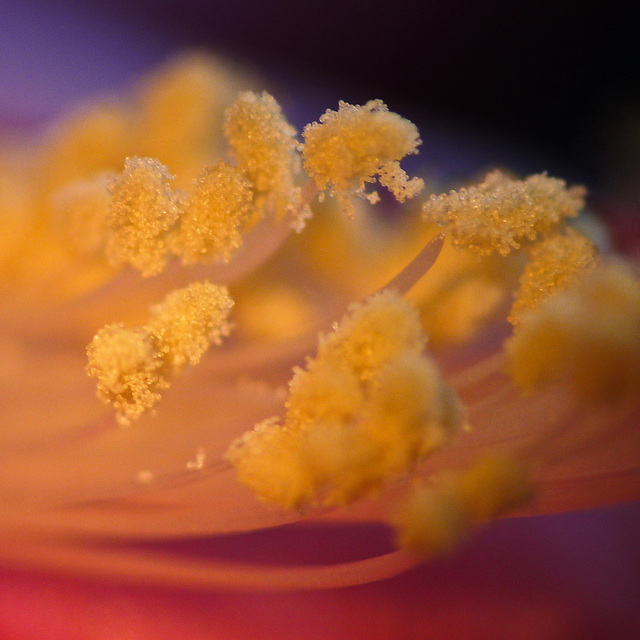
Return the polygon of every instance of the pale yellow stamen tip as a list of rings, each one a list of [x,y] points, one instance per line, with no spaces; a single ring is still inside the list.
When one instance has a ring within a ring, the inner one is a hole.
[[[172,252],[182,257],[183,261],[188,264],[202,261],[221,260],[228,261],[233,253],[242,243],[241,229],[247,220],[252,196],[251,184],[240,170],[220,160],[214,167],[205,168],[201,171],[184,203],[184,209],[178,229],[171,239]]]
[[[397,509],[393,517],[398,546],[420,557],[427,557],[451,551],[455,548],[477,527],[525,503],[533,497],[533,488],[526,471],[518,461],[513,458],[498,454],[489,454],[468,468],[441,478],[432,485],[416,485],[405,500]]]
[[[147,410],[152,408],[160,399],[160,391],[170,385],[163,375],[164,363],[156,348],[153,338],[147,330],[142,327],[128,327],[123,324],[113,324],[106,326],[98,332],[87,348],[88,362],[87,373],[91,376],[97,378],[97,394],[100,399],[113,405],[116,410],[118,422],[125,425],[138,418]]]
[[[409,179],[397,162],[406,156],[417,152],[420,141],[417,129],[413,123],[388,110],[387,106],[379,100],[373,100],[360,107],[340,102],[338,111],[328,110],[320,117],[320,121],[306,126],[303,131],[304,143],[303,149],[304,167],[322,192],[327,188],[349,215],[354,213],[353,205],[349,200],[350,195],[364,195],[365,183],[372,182],[378,175],[382,185],[387,187],[400,202],[417,195],[424,186],[423,180],[417,178]],[[365,195],[374,202],[378,195],[374,193]]]
[[[316,358],[308,360],[306,369],[296,369],[291,383],[286,415],[283,423],[276,419],[261,424],[231,446],[226,457],[235,465],[239,479],[264,499],[286,508],[296,508],[306,504],[345,505],[380,487],[387,479],[410,470],[415,463],[449,441],[462,424],[462,409],[454,392],[443,380],[433,362],[422,353],[425,340],[416,310],[396,294],[387,291],[353,307],[350,312],[328,337],[322,337]]]
[[[151,318],[144,327],[155,337],[159,352],[175,372],[180,371],[185,364],[196,365],[211,344],[219,345],[223,337],[228,335],[230,330],[227,318],[233,303],[226,288],[206,282],[195,282],[184,288],[170,292],[162,303],[151,308]]]
[[[433,194],[424,206],[424,219],[447,226],[454,245],[470,249],[481,255],[496,252],[505,255],[514,249],[520,248],[523,242],[535,240],[539,234],[547,233],[566,218],[575,217],[584,205],[585,188],[581,187],[566,188],[565,182],[542,174],[532,175],[523,180],[512,180],[497,170],[488,174],[479,185],[437,196]]]
[[[514,335],[507,341],[505,347],[509,359],[508,369],[517,384],[530,392],[547,382],[560,381],[567,383],[583,402],[593,403],[614,398],[636,398],[640,384],[640,280],[631,268],[621,263],[602,264],[586,273],[574,287],[551,297],[523,316]]]
[[[97,378],[98,397],[116,408],[118,422],[125,425],[139,418],[145,411],[154,407],[160,399],[160,391],[169,387],[171,379],[181,371],[186,364],[196,365],[211,344],[218,344],[229,331],[227,317],[232,304],[226,288],[204,282],[193,284],[169,294],[162,303],[152,308],[150,321],[142,327],[128,327],[122,323],[109,325],[99,331],[87,348],[88,362],[87,371],[90,376]]]
[[[562,233],[558,232],[533,246],[530,252],[530,260],[523,272],[518,290],[508,318],[513,325],[518,325],[524,313],[534,308],[550,296],[574,285],[586,270],[595,267],[598,253],[595,245],[578,231],[568,228]]]
[[[225,116],[224,132],[238,166],[244,171],[254,186],[258,211],[268,201],[273,207],[278,218],[282,218],[294,203],[299,196],[299,190],[294,187],[294,176],[298,170],[299,161],[295,152],[297,146],[296,131],[286,120],[279,105],[271,95],[265,92],[258,94],[251,92],[243,92],[227,110]]]
[[[123,174],[115,179],[110,187],[112,197],[109,218],[109,228],[107,238],[107,255],[114,265],[131,265],[145,276],[155,275],[163,270],[166,264],[167,242],[166,235],[178,219],[180,212],[176,195],[170,185],[172,178],[165,166],[156,160],[136,157],[126,159]]]
[[[333,332],[325,336],[321,336],[318,349],[318,357],[324,360],[344,364],[356,372],[359,377],[364,380],[371,378],[388,359],[403,349],[420,350],[426,344],[426,337],[423,331],[418,311],[408,302],[393,292],[387,290],[368,299],[366,304],[356,303],[350,307],[349,312]]]

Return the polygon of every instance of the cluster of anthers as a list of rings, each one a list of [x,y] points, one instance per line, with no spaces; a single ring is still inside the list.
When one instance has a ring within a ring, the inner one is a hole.
[[[241,79],[204,56],[181,58],[144,80],[132,99],[93,106],[59,126],[39,150],[26,197],[33,216],[23,226],[49,257],[23,261],[21,282],[49,283],[59,267],[67,284],[54,293],[78,319],[111,318],[89,343],[87,373],[97,381],[98,398],[113,406],[119,427],[102,415],[86,452],[86,431],[64,456],[45,438],[46,458],[28,459],[53,485],[32,490],[48,511],[39,521],[40,532],[77,537],[80,533],[151,538],[248,530],[307,517],[365,517],[381,497],[400,552],[363,562],[357,578],[352,564],[329,575],[309,569],[310,580],[325,584],[367,580],[404,566],[397,553],[419,558],[452,548],[481,523],[531,503],[537,482],[559,460],[576,461],[584,450],[611,451],[592,442],[625,442],[638,408],[633,404],[640,381],[640,283],[631,266],[601,256],[593,241],[568,222],[584,207],[585,190],[540,173],[520,180],[494,170],[478,184],[419,202],[424,180],[409,177],[398,163],[421,145],[417,128],[376,99],[359,106],[343,103],[297,133],[271,94],[241,90]],[[362,197],[374,205],[380,198],[366,187],[377,180],[400,203],[408,201],[406,219],[392,223],[366,209]],[[14,507],[13,528],[26,521],[21,497],[3,481],[5,500]],[[177,471],[171,456],[190,447],[197,455],[185,465],[197,478]],[[230,471],[269,507],[252,506],[242,488],[229,489]],[[272,573],[273,584],[304,584],[304,574]],[[165,566],[165,572],[205,580],[196,568]],[[171,291],[140,316],[140,304],[163,288]],[[617,427],[612,433],[600,407],[615,406]],[[15,452],[5,479],[28,464]],[[16,266],[15,253],[3,246],[4,265]],[[581,504],[560,494],[552,508]],[[112,506],[126,499],[130,507],[117,519]],[[137,285],[124,267],[131,267],[148,279]],[[83,489],[69,478],[81,468]],[[461,366],[459,344],[467,344],[467,359]],[[503,314],[513,327],[510,333],[496,317]],[[317,352],[305,359],[319,330]],[[153,573],[139,558],[131,566]],[[189,515],[174,513],[177,498]],[[625,468],[637,482],[637,463]],[[112,316],[126,307],[127,322]],[[131,500],[148,511],[133,514]],[[53,466],[70,464],[67,476]],[[228,567],[217,571],[233,583]],[[211,345],[219,346],[218,354],[205,355]],[[118,446],[128,450],[120,464]]]

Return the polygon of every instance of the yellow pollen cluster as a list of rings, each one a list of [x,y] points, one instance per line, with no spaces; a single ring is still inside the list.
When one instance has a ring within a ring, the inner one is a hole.
[[[177,255],[181,256],[184,263],[188,264],[208,260],[229,260],[232,254],[242,243],[241,230],[249,216],[252,197],[252,186],[241,170],[222,161],[213,166],[204,168],[195,180],[192,189],[184,201],[179,227],[171,239],[172,250]]]
[[[613,399],[637,399],[640,386],[640,280],[631,268],[622,263],[600,264],[584,274],[574,286],[545,300],[533,310],[523,315],[517,330],[505,345],[509,360],[508,369],[516,383],[529,392],[548,382],[559,381],[568,384],[580,399],[590,404]]]
[[[107,254],[111,262],[116,265],[130,264],[145,276],[150,276],[161,272],[166,266],[167,241],[168,233],[177,221],[180,213],[177,196],[171,187],[170,182],[173,178],[162,164],[156,160],[148,158],[127,158],[123,174],[110,184],[111,203],[108,221]]]
[[[519,249],[524,241],[534,241],[540,234],[546,234],[566,218],[575,217],[584,205],[585,191],[583,187],[566,188],[566,183],[562,180],[551,178],[544,174],[531,175],[524,180],[512,180],[497,170],[488,174],[482,183],[445,194],[433,195],[424,205],[423,214],[424,220],[447,226],[447,231],[455,245],[470,249],[481,255],[497,252],[504,256],[514,249]]]
[[[185,288],[170,293],[163,302],[153,307],[149,321],[142,327],[129,327],[121,323],[108,325],[99,331],[87,348],[88,362],[87,371],[90,376],[97,378],[97,393],[103,401],[113,404],[119,424],[128,425],[160,401],[160,391],[170,385],[171,378],[180,373],[186,364],[196,364],[211,344],[218,344],[229,331],[227,317],[233,304],[225,287],[204,282],[192,284]]]
[[[156,348],[152,335],[143,327],[129,327],[121,323],[107,325],[99,330],[87,348],[88,361],[87,372],[90,376],[97,378],[97,394],[100,399],[115,406],[118,423],[128,425],[132,421],[137,419],[148,409],[152,408],[160,399],[160,391],[168,387],[169,383],[163,375],[164,364]]]
[[[415,154],[420,143],[418,131],[413,123],[388,110],[387,106],[380,100],[373,100],[360,107],[340,102],[338,111],[327,110],[317,122],[307,125],[303,131],[303,154],[305,170],[314,180],[319,190],[329,189],[329,193],[337,198],[342,208],[351,216],[355,209],[349,199],[350,195],[366,196],[374,203],[377,199],[377,193],[364,194],[365,183],[373,182],[376,176],[393,194],[401,202],[418,194],[425,184],[418,178],[408,179],[407,174],[399,167],[399,161],[407,155]]]
[[[526,266],[520,280],[520,285],[508,318],[511,323],[517,326],[520,322],[523,314],[534,308],[544,300],[555,293],[569,288],[575,284],[586,270],[595,267],[598,254],[597,249],[591,241],[579,232],[567,227],[563,232],[557,232],[533,246],[530,251],[530,260]]]
[[[462,424],[462,411],[454,392],[443,380],[433,362],[422,353],[425,340],[416,309],[394,293],[385,291],[352,308],[332,334],[321,338],[316,358],[308,360],[306,368],[294,370],[284,423],[275,418],[263,422],[232,445],[226,456],[235,465],[239,479],[264,499],[286,508],[297,508],[307,504],[340,505],[346,504],[378,488],[389,478],[409,471],[417,461],[448,441]]]
[[[258,198],[256,204],[257,209],[261,210],[267,198],[271,198],[278,219],[283,218],[290,207],[295,203],[297,192],[294,186],[294,177],[298,170],[299,161],[296,151],[297,146],[296,131],[286,120],[279,105],[273,97],[265,92],[258,94],[251,92],[243,92],[225,114],[224,132],[238,166],[243,170],[252,182]]]
[[[57,211],[50,216],[52,204],[57,201],[57,191],[75,181],[91,181],[101,174],[119,171],[126,156],[160,158],[177,177],[178,187],[187,186],[203,165],[213,163],[220,155],[222,142],[221,127],[224,109],[229,106],[246,81],[241,75],[205,53],[191,53],[175,57],[157,70],[143,77],[128,94],[119,99],[103,99],[76,111],[52,128],[39,151],[35,169],[29,180],[34,185],[35,197],[34,205],[53,231],[59,229]],[[72,242],[71,249],[78,248]]]
[[[487,454],[467,469],[436,479],[432,485],[417,485],[397,510],[393,519],[396,530],[396,541],[398,546],[421,558],[451,551],[477,527],[496,517],[527,502],[533,495],[533,489],[525,469],[515,458],[499,454]]]

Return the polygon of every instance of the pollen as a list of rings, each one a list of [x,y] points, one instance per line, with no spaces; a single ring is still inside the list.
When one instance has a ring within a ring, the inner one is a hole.
[[[128,425],[157,404],[161,398],[161,390],[168,388],[171,380],[188,364],[197,364],[211,344],[219,344],[229,331],[227,317],[232,304],[226,288],[205,282],[195,283],[169,294],[162,303],[152,307],[150,321],[143,326],[129,327],[121,323],[108,325],[99,331],[87,348],[88,364],[86,373],[97,379],[97,393],[99,398],[115,407],[118,423]]]
[[[397,508],[393,518],[398,546],[421,558],[427,557],[452,551],[479,526],[529,501],[535,494],[527,471],[519,461],[512,457],[500,454],[486,454],[468,468],[436,479],[430,485],[416,484],[404,502]]]
[[[508,361],[508,370],[517,384],[527,391],[534,391],[546,383],[556,381],[566,383],[580,400],[590,405],[603,401],[637,398],[637,391],[640,386],[640,279],[630,267],[622,263],[612,262],[600,265],[584,274],[576,285],[549,298],[532,310],[524,314],[514,334],[505,344]]]
[[[338,111],[327,110],[317,122],[307,125],[303,131],[304,144],[303,149],[304,167],[321,191],[328,189],[330,195],[335,196],[343,209],[351,216],[355,212],[349,196],[364,196],[374,203],[377,199],[376,192],[365,194],[365,184],[373,182],[377,175],[381,183],[401,202],[418,194],[424,186],[423,180],[417,178],[409,179],[406,173],[399,167],[399,161],[407,155],[416,154],[421,141],[417,129],[413,123],[390,111],[381,100],[373,100],[360,107],[340,101]]]
[[[107,255],[114,265],[129,265],[140,271],[144,277],[160,273],[166,266],[168,248],[167,243],[168,232],[177,221],[180,213],[177,196],[170,184],[173,178],[164,165],[155,159],[134,157],[126,159],[123,174],[114,179],[110,186],[111,202],[108,224],[107,245]]]
[[[421,350],[426,342],[418,311],[413,305],[392,291],[386,290],[362,303],[352,305],[347,315],[332,333],[321,337],[318,350],[318,358],[348,366],[363,380],[371,379],[390,357],[403,350]]]
[[[565,181],[542,174],[531,175],[524,180],[515,180],[507,177],[498,170],[488,174],[482,183],[445,194],[434,195],[424,204],[423,215],[425,220],[446,226],[454,245],[470,249],[481,256],[494,252],[506,255],[514,249],[518,249],[527,241],[534,241],[541,235],[549,232],[565,219],[577,216],[584,205],[585,189],[578,186],[567,188]]]
[[[291,384],[284,422],[276,418],[260,425],[233,444],[226,457],[235,465],[239,479],[250,487],[263,499],[288,509],[309,505],[345,505],[378,489],[390,478],[409,471],[417,462],[448,442],[463,424],[463,411],[455,393],[443,380],[433,362],[422,350],[425,342],[416,309],[393,292],[385,291],[353,307],[329,337],[321,337],[316,357],[308,360],[306,369],[296,368]]]
[[[277,101],[268,93],[243,92],[227,110],[225,116],[224,132],[238,166],[247,175],[255,190],[258,213],[268,199],[274,208],[277,218],[282,219],[299,193],[294,186],[294,176],[298,170],[299,160],[297,154],[296,130],[287,122]]]
[[[242,229],[248,218],[252,199],[252,188],[242,171],[222,161],[211,167],[206,167],[200,172],[183,204],[183,211],[178,229],[171,239],[172,252],[182,257],[184,263],[188,264],[205,261],[219,260],[228,261],[233,253],[242,243]]]
[[[163,375],[164,363],[157,349],[152,335],[142,327],[129,327],[120,323],[106,326],[97,333],[87,348],[88,361],[87,372],[91,377],[97,378],[97,394],[100,399],[114,406],[118,422],[122,425],[127,425],[138,418],[147,410],[152,408],[161,399],[160,391],[168,387],[169,383]]]
[[[508,318],[512,325],[519,325],[523,314],[539,305],[544,300],[555,293],[569,288],[575,284],[585,271],[596,266],[598,252],[594,244],[577,230],[566,228],[564,232],[557,232],[532,247],[530,251],[530,260],[526,266],[520,280],[520,285]]]
[[[184,288],[170,292],[163,302],[151,308],[150,318],[145,328],[155,339],[158,351],[171,368],[174,373],[179,373],[186,364],[194,365],[198,363],[211,344],[219,345],[224,337],[229,334],[230,328],[227,319],[233,303],[225,287],[205,282],[195,282]]]

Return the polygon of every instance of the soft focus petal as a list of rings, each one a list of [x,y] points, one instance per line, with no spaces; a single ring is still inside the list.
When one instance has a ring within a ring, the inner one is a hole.
[[[634,638],[640,622],[639,554],[635,536],[640,525],[640,509],[629,506],[599,512],[505,521],[485,532],[454,557],[436,561],[397,578],[368,585],[320,592],[243,593],[146,588],[25,572],[4,571],[0,580],[0,636],[22,640],[94,640],[118,637],[138,640],[280,638],[397,640],[468,638],[492,640],[520,638],[524,640]],[[256,552],[290,543],[294,554],[305,534],[295,540],[272,535]],[[365,546],[375,545],[380,532],[374,529],[356,542]]]

